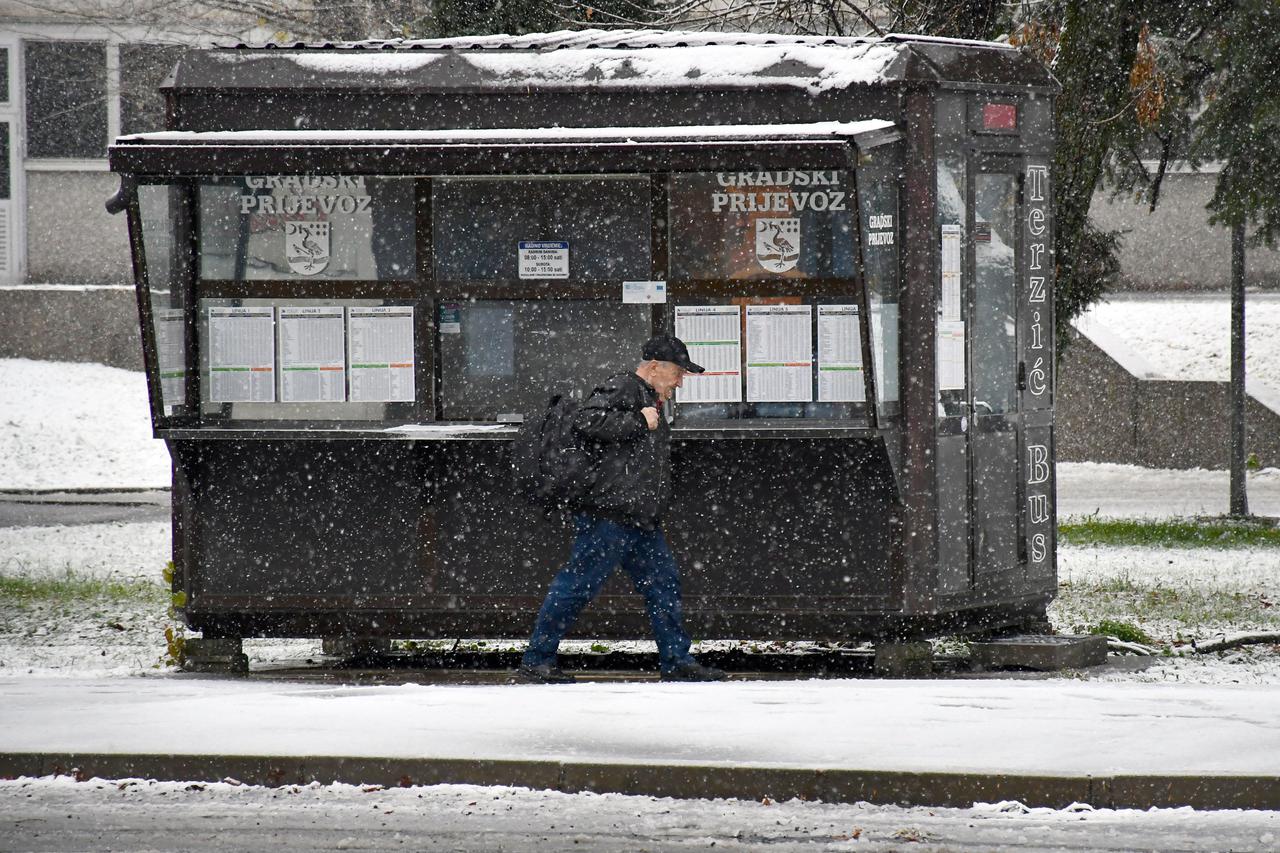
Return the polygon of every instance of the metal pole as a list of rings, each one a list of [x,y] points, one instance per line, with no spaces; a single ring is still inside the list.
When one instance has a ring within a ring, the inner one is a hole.
[[[1230,516],[1235,517],[1249,516],[1246,489],[1245,468],[1246,462],[1245,397],[1245,225],[1243,221],[1232,227],[1231,377],[1230,382],[1231,427],[1230,456]]]

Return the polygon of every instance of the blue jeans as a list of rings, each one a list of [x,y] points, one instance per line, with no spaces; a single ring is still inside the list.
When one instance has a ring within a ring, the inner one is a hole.
[[[660,668],[665,672],[692,660],[689,654],[691,642],[683,627],[679,573],[675,560],[661,530],[649,531],[584,514],[575,515],[575,537],[569,561],[553,580],[540,611],[522,663],[532,666],[555,663],[560,640],[573,625],[581,611],[598,593],[605,581],[619,564],[627,571],[645,602],[657,643]]]

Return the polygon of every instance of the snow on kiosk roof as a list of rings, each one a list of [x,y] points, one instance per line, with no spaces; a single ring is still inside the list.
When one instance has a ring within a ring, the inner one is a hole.
[[[1014,627],[1041,619],[1056,586],[1053,459],[1052,77],[1036,61],[1005,45],[915,38],[829,39],[766,35],[580,31],[509,37],[203,49],[185,55],[166,84],[168,130],[116,139],[109,161],[123,182],[109,206],[129,212],[154,427],[174,454],[175,557],[187,624],[209,636],[504,637],[524,635],[549,575],[562,560],[568,527],[511,496],[504,451],[517,423],[557,392],[582,396],[606,373],[635,366],[643,340],[661,331],[684,337],[707,374],[689,379],[669,407],[675,477],[666,529],[683,567],[689,630],[703,638],[847,639]],[[610,586],[579,623],[587,637],[645,638],[647,623],[624,586]]]

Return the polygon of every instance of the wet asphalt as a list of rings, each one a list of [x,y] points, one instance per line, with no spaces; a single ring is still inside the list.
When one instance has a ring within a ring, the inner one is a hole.
[[[49,526],[64,526],[119,522],[165,521],[170,517],[170,494],[168,490],[142,489],[138,490],[76,490],[54,491],[32,490],[0,490],[0,527]]]

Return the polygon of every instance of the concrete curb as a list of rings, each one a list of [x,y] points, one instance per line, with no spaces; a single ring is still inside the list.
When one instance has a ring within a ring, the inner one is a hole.
[[[967,808],[974,803],[1017,800],[1029,807],[1062,808],[1077,802],[1100,808],[1171,808],[1280,810],[1280,776],[1031,775],[803,768],[458,759],[321,756],[317,757],[18,752],[0,754],[0,777],[72,775],[79,779],[151,778],[175,781],[219,781],[229,777],[244,783],[271,786],[335,782],[397,786],[444,784],[504,785],[575,793],[589,791],[682,798],[790,799]]]

